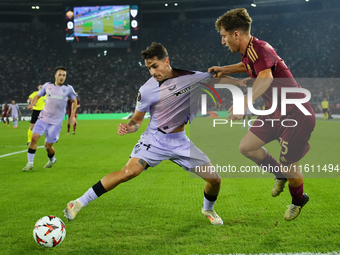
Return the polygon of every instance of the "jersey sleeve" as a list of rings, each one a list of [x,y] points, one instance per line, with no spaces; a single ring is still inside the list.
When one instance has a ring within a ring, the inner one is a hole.
[[[42,88],[41,88],[37,94],[41,97],[45,95],[46,93],[46,88],[49,83],[48,82],[44,84]]]
[[[68,95],[71,100],[75,100],[73,99],[77,98],[76,92],[74,90],[73,86],[69,85],[68,85],[70,89],[70,91],[69,95]]]
[[[148,86],[142,86],[139,91],[137,96],[136,109],[137,111],[142,112],[148,112],[150,108],[151,105],[155,103],[155,96],[153,92],[148,89]]]
[[[273,48],[268,43],[265,45],[260,45],[251,49],[250,52],[252,54],[252,58],[250,59],[254,60],[254,69],[257,76],[261,71],[262,71],[276,66],[277,62],[277,57]]]

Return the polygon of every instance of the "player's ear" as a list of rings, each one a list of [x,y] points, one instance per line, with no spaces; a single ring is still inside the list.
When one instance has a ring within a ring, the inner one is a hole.
[[[169,58],[165,58],[165,60],[164,60],[167,66],[170,66],[170,62]]]
[[[237,39],[239,38],[240,34],[240,32],[238,31],[234,31],[234,38]]]

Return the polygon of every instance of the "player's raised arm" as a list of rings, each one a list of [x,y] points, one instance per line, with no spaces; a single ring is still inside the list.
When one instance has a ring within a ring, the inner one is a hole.
[[[118,134],[120,135],[124,135],[128,133],[132,133],[137,131],[141,125],[143,121],[145,114],[145,112],[140,112],[137,110],[136,109],[133,116],[127,124],[125,123],[120,123],[118,127]]]

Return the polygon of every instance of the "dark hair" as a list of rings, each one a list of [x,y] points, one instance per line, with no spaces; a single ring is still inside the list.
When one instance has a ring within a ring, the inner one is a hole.
[[[250,33],[251,26],[252,20],[247,11],[245,8],[240,8],[236,9],[233,9],[225,13],[216,20],[215,26],[218,32],[219,31],[223,28],[229,33],[233,33],[234,31],[239,30],[248,33]]]
[[[153,42],[147,49],[141,52],[141,57],[145,60],[150,59],[154,57],[156,57],[160,60],[162,60],[169,57],[168,53],[166,49],[163,45],[159,43]]]
[[[67,72],[67,71],[66,67],[62,66],[59,66],[54,69],[54,74],[56,74],[58,70],[62,70],[66,72]]]

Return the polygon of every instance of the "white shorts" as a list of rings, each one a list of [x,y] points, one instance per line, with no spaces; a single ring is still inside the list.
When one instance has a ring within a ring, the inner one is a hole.
[[[201,166],[210,162],[210,159],[199,149],[194,145],[186,135],[185,131],[176,133],[165,134],[159,131],[157,133],[153,134],[147,131],[142,134],[140,139],[134,148],[130,156],[131,157],[143,159],[149,166],[154,167],[156,166],[164,160],[169,160],[175,163],[180,166],[185,170],[189,172],[191,168],[195,168],[197,166]]]
[[[37,134],[41,137],[44,133],[45,135],[45,142],[48,143],[55,143],[58,141],[61,129],[62,129],[62,124],[58,125],[55,125],[46,123],[40,119],[38,119],[33,128],[33,130],[32,132]]]

